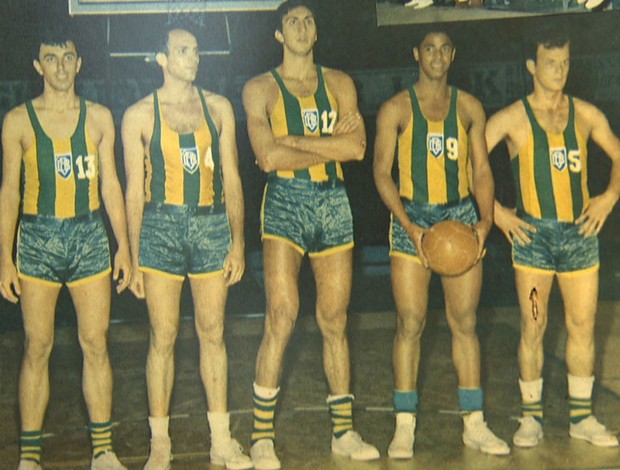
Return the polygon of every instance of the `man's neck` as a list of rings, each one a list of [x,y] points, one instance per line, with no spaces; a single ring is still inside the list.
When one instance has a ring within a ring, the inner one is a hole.
[[[308,54],[303,56],[293,55],[285,50],[282,65],[281,63],[280,71],[282,76],[292,80],[297,80],[302,82],[306,80],[314,78],[316,75],[316,66],[313,59],[312,51]]]
[[[563,90],[559,91],[549,91],[535,85],[533,93],[530,96],[530,100],[535,107],[551,110],[560,108],[563,104],[565,95]]]
[[[180,103],[190,101],[195,98],[194,89],[194,84],[191,82],[169,79],[165,79],[163,85],[159,91],[159,95],[167,101]]]
[[[44,86],[44,91],[42,95],[39,96],[38,103],[44,110],[59,112],[59,113],[64,112],[75,107],[79,99],[75,93],[74,87],[66,91],[58,91]]]

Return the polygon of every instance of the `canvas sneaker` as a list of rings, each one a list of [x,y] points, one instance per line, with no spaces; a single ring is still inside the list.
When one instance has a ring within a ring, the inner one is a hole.
[[[116,455],[113,451],[107,451],[95,458],[94,455],[91,461],[91,470],[127,470],[127,468],[121,463]]]
[[[278,470],[281,468],[281,464],[275,452],[274,443],[272,439],[260,439],[250,448],[250,456],[255,469],[258,470]]]
[[[29,460],[22,459],[19,463],[17,470],[42,470],[42,469],[41,465],[33,461]]]
[[[353,460],[363,461],[374,460],[380,457],[379,451],[373,446],[363,441],[362,437],[356,432],[352,430],[349,430],[342,436],[338,438],[332,435],[331,450],[334,454],[347,457]]]
[[[411,7],[414,9],[422,9],[430,6],[433,5],[433,0],[411,0],[404,4],[405,7]]]
[[[605,447],[613,447],[618,446],[618,438],[612,433],[592,415],[591,415],[576,424],[570,423],[569,435],[573,438],[585,440],[596,446]]]
[[[170,470],[171,466],[170,462],[172,461],[171,445],[171,441],[169,437],[165,437],[163,438],[159,437],[151,440],[149,457],[145,465],[143,470]]]
[[[468,447],[488,454],[501,456],[510,454],[510,449],[506,442],[495,436],[492,431],[488,428],[487,424],[484,420],[482,411],[475,411],[463,417],[464,425],[463,440],[464,444]]]
[[[513,437],[513,442],[515,446],[527,448],[537,446],[540,440],[543,436],[543,432],[541,423],[531,416],[526,416],[519,419],[519,426]]]
[[[414,450],[413,449],[415,438],[416,417],[411,413],[396,413],[396,426],[394,436],[388,448],[388,456],[393,459],[409,459],[413,457]]]
[[[243,454],[243,447],[234,439],[232,438],[224,442],[212,443],[210,454],[211,462],[216,465],[224,465],[227,470],[241,470],[254,468],[251,460],[248,456]]]

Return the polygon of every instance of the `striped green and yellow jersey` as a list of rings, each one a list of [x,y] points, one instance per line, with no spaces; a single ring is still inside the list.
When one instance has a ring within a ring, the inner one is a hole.
[[[458,90],[452,86],[449,111],[447,117],[442,121],[429,121],[423,114],[413,86],[410,86],[409,92],[412,109],[412,118],[398,137],[399,194],[405,199],[428,204],[444,204],[460,200],[470,195],[467,170],[468,166],[469,148],[468,135],[458,116],[457,102]]]
[[[224,203],[220,148],[217,129],[208,111],[202,90],[198,89],[205,118],[200,128],[192,133],[180,134],[172,130],[165,121],[159,102],[158,94],[154,91],[154,128],[145,163],[146,168],[145,193],[147,201],[174,205],[203,206],[220,205]]]
[[[589,199],[589,193],[587,185],[587,143],[576,127],[574,102],[572,97],[568,97],[569,103],[569,114],[567,126],[563,132],[556,134],[545,131],[538,122],[527,99],[522,99],[531,128],[526,144],[511,161],[513,176],[515,180],[517,192],[517,207],[520,212],[536,218],[551,219],[566,222],[572,222],[578,218]]]
[[[275,69],[271,71],[279,87],[279,96],[275,106],[269,118],[273,134],[276,138],[289,135],[322,137],[332,135],[334,127],[338,119],[338,104],[326,85],[321,66],[317,65],[318,83],[317,90],[312,96],[304,97],[297,97],[288,91],[282,79]],[[294,171],[275,171],[270,174],[283,178],[295,178],[319,182],[330,181],[337,179],[343,180],[344,178],[340,162],[331,161],[314,165],[308,168]]]
[[[97,149],[87,134],[85,125],[87,112],[86,101],[80,97],[80,112],[77,125],[72,136],[64,139],[52,139],[44,131],[31,101],[26,102],[27,111],[35,136],[35,143],[23,154],[22,167],[23,201],[22,206],[22,214],[51,216],[58,218],[70,218],[85,215],[98,209],[100,205],[99,190],[99,161]]]

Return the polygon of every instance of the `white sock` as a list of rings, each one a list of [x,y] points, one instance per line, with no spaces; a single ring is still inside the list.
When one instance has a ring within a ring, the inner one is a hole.
[[[148,419],[151,431],[151,439],[162,438],[169,438],[168,427],[169,429],[169,416],[164,417],[149,417]]]
[[[274,388],[265,387],[261,386],[254,382],[253,385],[254,392],[260,397],[267,400],[276,397],[280,390],[280,387]]]
[[[542,400],[543,379],[541,378],[530,381],[524,381],[519,378],[519,385],[523,403],[534,403],[538,402]]]
[[[573,398],[584,399],[590,399],[592,396],[592,391],[594,380],[594,376],[584,377],[567,374],[568,382],[568,388],[569,396]]]
[[[226,441],[230,439],[229,414],[228,412],[208,412],[207,415],[211,433],[211,437],[212,443]]]

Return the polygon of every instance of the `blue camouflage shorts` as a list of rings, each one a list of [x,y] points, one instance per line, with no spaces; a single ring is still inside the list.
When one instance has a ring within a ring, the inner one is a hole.
[[[428,228],[437,223],[446,220],[456,220],[469,225],[477,223],[479,219],[472,197],[468,197],[454,203],[442,204],[429,204],[416,202],[407,200],[403,200],[403,204],[410,220],[417,225],[423,228]],[[419,260],[417,250],[413,242],[398,219],[391,215],[390,238],[390,256],[397,256],[411,257]]]
[[[109,244],[105,228],[98,211],[86,215],[73,218],[58,218],[47,216],[23,215],[20,222],[17,251],[17,266],[20,277],[54,285],[61,285],[65,283],[69,286],[74,286],[108,274],[111,270]]]
[[[182,205],[172,205],[157,203],[147,203],[143,215],[139,255],[139,267],[145,271],[152,271],[182,280],[188,275],[192,277],[205,277],[221,273],[231,245],[231,233],[227,215],[224,206],[193,207]]]
[[[600,263],[598,238],[594,236],[586,237],[578,233],[581,226],[571,223],[548,219],[540,219],[523,215],[522,219],[537,228],[537,232],[527,232],[531,239],[531,243],[524,245],[514,242],[512,249],[513,266],[517,269],[524,269],[548,271],[550,274],[557,273],[558,275],[593,269],[597,269]]]
[[[262,238],[281,240],[290,244],[301,254],[308,252],[310,256],[324,255],[353,247],[353,220],[348,198],[343,182],[339,180],[327,182],[314,182],[306,180],[279,178],[273,178],[267,183],[264,194],[261,220]]]

